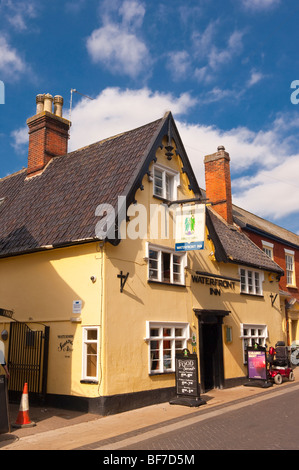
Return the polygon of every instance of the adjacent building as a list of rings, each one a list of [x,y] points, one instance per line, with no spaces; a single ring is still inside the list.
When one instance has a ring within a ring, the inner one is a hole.
[[[244,382],[247,374],[246,347],[255,344],[272,344],[287,337],[279,299],[279,280],[284,273],[282,268],[244,234],[234,222],[230,186],[229,156],[223,147],[205,157],[206,195],[199,187],[171,113],[166,113],[161,119],[69,153],[66,148],[71,123],[62,117],[62,99],[50,95],[38,95],[36,114],[27,121],[29,129],[28,167],[0,180],[0,283],[1,299],[0,334],[4,341],[11,376],[9,386],[11,398],[21,392],[24,381],[28,382],[30,393],[56,405],[107,414],[169,400],[175,393],[175,354],[186,349],[198,356],[198,374],[202,393],[214,387],[221,388]],[[196,249],[188,243],[189,235],[196,234],[199,227]],[[178,244],[178,232],[186,243]]]
[[[274,260],[284,271],[284,275],[280,278],[279,287],[280,287],[279,294],[281,305],[281,311],[284,312],[285,320],[285,327],[287,334],[287,345],[299,340],[299,327],[298,323],[299,315],[299,236],[279,226],[240,208],[233,205],[233,217],[234,221],[248,237],[268,255],[270,259]]]

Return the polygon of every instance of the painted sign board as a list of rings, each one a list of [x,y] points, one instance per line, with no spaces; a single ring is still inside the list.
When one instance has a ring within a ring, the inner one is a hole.
[[[175,250],[178,251],[204,250],[205,224],[205,204],[197,204],[192,206],[185,206],[176,212],[176,237]]]

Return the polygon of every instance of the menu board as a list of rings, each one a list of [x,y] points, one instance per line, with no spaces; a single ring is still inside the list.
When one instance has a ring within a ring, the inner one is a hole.
[[[184,354],[176,354],[176,387],[177,395],[193,397],[199,397],[198,388],[198,370],[197,355],[193,354],[189,354],[185,356]]]
[[[267,380],[267,371],[266,352],[264,348],[254,349],[248,348],[247,352],[248,354],[248,378],[252,379]]]

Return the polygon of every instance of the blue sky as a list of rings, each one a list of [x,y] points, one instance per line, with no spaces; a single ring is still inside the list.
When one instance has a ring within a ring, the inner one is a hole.
[[[205,187],[203,160],[206,154],[214,153],[220,143],[230,153],[233,195],[233,203],[299,234],[299,106],[290,96],[297,91],[291,88],[292,82],[299,79],[298,28],[299,4],[293,0],[154,0],[79,0],[75,2],[58,0],[0,0],[0,79],[5,83],[5,104],[0,104],[0,178],[27,166],[28,137],[26,119],[35,114],[35,96],[40,93],[60,94],[65,98],[64,117],[69,118],[71,88],[93,99],[73,92],[72,125],[69,146],[72,150],[162,117],[167,110],[172,111],[184,144],[201,186]]]

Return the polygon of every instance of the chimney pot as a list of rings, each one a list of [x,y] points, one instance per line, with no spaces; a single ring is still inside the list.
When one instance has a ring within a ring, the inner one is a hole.
[[[28,157],[27,178],[41,173],[49,161],[56,156],[61,156],[66,154],[69,135],[70,122],[61,116],[62,112],[63,98],[57,94],[54,98],[55,115],[52,111],[53,96],[49,94],[40,94],[36,96],[37,110],[37,114],[27,120],[27,124],[29,129],[29,140]]]
[[[52,107],[53,97],[49,93],[44,96],[44,111],[46,111],[52,113]]]
[[[62,112],[63,102],[63,97],[59,95],[55,95],[57,96],[54,96],[54,114],[60,117],[62,117]]]
[[[36,97],[36,114],[43,112],[44,108],[44,94],[38,94]]]
[[[219,145],[221,146],[218,146],[217,150],[220,151],[225,151],[225,147],[223,145]]]

